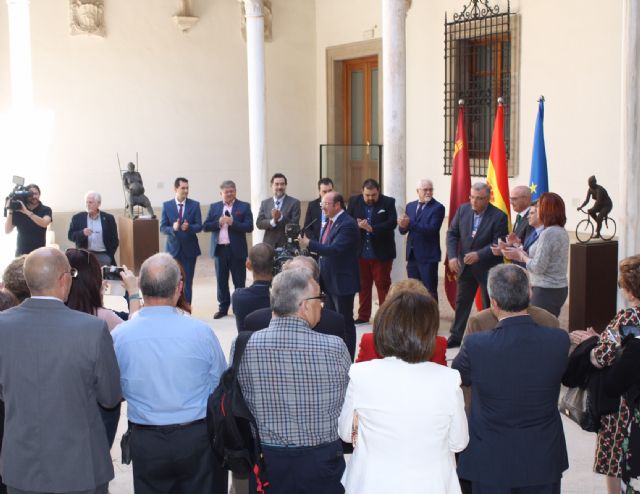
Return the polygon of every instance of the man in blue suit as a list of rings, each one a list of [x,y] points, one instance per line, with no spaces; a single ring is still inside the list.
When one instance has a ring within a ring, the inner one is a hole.
[[[487,275],[490,268],[502,262],[502,258],[494,255],[491,249],[492,244],[497,244],[499,237],[503,239],[508,233],[508,220],[506,214],[489,203],[490,190],[487,184],[479,182],[472,186],[470,194],[470,203],[465,203],[459,207],[447,233],[447,250],[450,271],[457,274],[457,288],[455,316],[448,342],[448,348],[459,347],[465,330],[478,285],[482,294],[483,308],[488,308],[489,300],[487,289]]]
[[[231,300],[229,288],[229,275],[230,273],[235,289],[245,287],[246,279],[246,273],[245,264],[248,254],[246,235],[253,230],[253,217],[249,203],[241,201],[236,198],[236,184],[230,180],[224,180],[219,187],[222,200],[211,205],[203,227],[204,231],[212,232],[210,255],[214,259],[217,282],[217,291],[218,311],[213,315],[214,319],[218,319],[227,315]]]
[[[469,421],[470,443],[458,458],[458,477],[472,481],[473,494],[560,494],[562,472],[569,467],[563,427],[557,405],[562,377],[567,365],[570,340],[566,331],[537,325],[527,313],[530,295],[529,281],[525,270],[513,264],[504,264],[492,268],[488,277],[488,287],[492,312],[500,320],[495,330],[471,334],[466,337],[451,367],[460,371],[463,385],[471,386],[472,395]]]
[[[358,246],[360,237],[358,225],[355,220],[346,213],[344,206],[344,199],[338,192],[332,191],[325,195],[322,202],[323,211],[328,219],[327,223],[323,229],[319,240],[311,240],[305,237],[299,237],[300,248],[306,248],[320,255],[320,275],[325,292],[328,297],[327,307],[343,315],[345,322],[345,340],[352,359],[355,355],[356,335],[353,315],[354,297],[359,290]]]
[[[165,250],[182,265],[185,272],[184,288],[186,300],[191,304],[192,296],[192,286],[195,269],[196,261],[201,252],[196,234],[202,230],[202,224],[200,206],[199,202],[188,199],[189,185],[187,178],[179,177],[174,182],[175,198],[163,203],[160,228],[161,232],[167,236]]]
[[[438,299],[437,287],[438,281],[438,265],[441,258],[440,239],[440,230],[445,214],[445,209],[443,205],[433,198],[433,184],[431,180],[425,179],[419,181],[417,188],[418,200],[410,202],[406,207],[405,214],[398,219],[399,231],[402,235],[408,234],[406,245],[407,274],[409,278],[420,280],[437,301]]]

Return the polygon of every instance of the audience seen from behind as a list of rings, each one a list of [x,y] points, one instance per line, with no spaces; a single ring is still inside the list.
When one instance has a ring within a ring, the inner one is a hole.
[[[21,255],[13,260],[5,269],[2,278],[3,286],[8,290],[21,302],[30,297],[30,293],[24,275],[24,266],[26,255]]]
[[[373,323],[376,347],[383,358],[353,365],[349,373],[350,379],[339,421],[339,434],[344,441],[353,442],[355,451],[342,480],[348,494],[375,494],[423,492],[460,493],[453,454],[464,449],[469,439],[459,372],[429,361],[434,353],[439,322],[438,306],[432,296],[410,291],[401,291],[390,295],[376,313]]]
[[[267,328],[253,334],[249,340],[239,367],[238,378],[244,398],[257,423],[270,483],[276,493],[303,492],[310,494],[339,494],[344,492],[340,482],[345,466],[342,444],[338,436],[338,420],[349,378],[348,374],[351,359],[345,343],[338,337],[322,334],[311,330],[321,318],[321,297],[319,284],[314,280],[309,269],[295,269],[284,270],[272,280],[271,305],[274,316]],[[254,488],[249,492],[256,492],[255,479],[251,479]]]
[[[416,293],[423,295],[426,297],[433,297],[426,286],[419,279],[409,278],[410,279],[401,280],[392,284],[386,297],[392,297],[397,296],[405,292]],[[361,336],[359,351],[355,362],[362,362],[379,358],[383,358],[376,349],[375,344],[375,325],[372,333],[365,333]],[[436,336],[434,351],[430,361],[447,366],[446,357],[447,341],[445,337],[440,336]]]
[[[636,255],[622,260],[619,266],[619,285],[623,294],[631,306],[618,312],[599,336],[591,327],[584,331],[572,331],[571,336],[575,345],[594,336],[598,336],[598,340],[590,354],[591,363],[597,368],[605,368],[614,364],[625,335],[625,330],[640,326],[640,256]],[[630,446],[627,440],[629,431],[638,429],[638,418],[633,417],[636,403],[627,401],[627,396],[622,395],[617,412],[601,415],[600,426],[597,437],[594,468],[595,472],[607,476],[607,486],[609,494],[620,493],[620,479],[625,473],[622,465],[624,456],[632,452],[624,449]],[[626,491],[631,492],[640,491],[640,483],[636,483],[634,491]],[[640,468],[636,467],[634,478],[640,474]],[[630,476],[624,478],[630,481]],[[638,443],[635,448],[640,448]]]
[[[557,194],[548,192],[542,194],[538,202],[537,212],[540,220],[544,224],[544,229],[537,240],[529,249],[528,255],[523,248],[503,248],[503,253],[506,258],[524,263],[531,276],[532,294],[532,305],[543,308],[557,317],[567,298],[568,292],[568,284],[567,273],[570,237],[564,227],[566,220],[565,205],[563,199]]]

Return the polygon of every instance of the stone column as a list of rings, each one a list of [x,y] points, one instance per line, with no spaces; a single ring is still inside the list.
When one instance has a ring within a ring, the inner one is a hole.
[[[254,218],[257,218],[261,200],[268,196],[268,176],[266,150],[266,112],[264,34],[263,0],[243,0],[246,14],[247,73],[248,79],[249,146],[250,150],[250,168],[251,202]],[[253,229],[253,244],[258,243],[262,241],[264,234],[262,230]]]
[[[398,212],[403,212],[406,204],[406,31],[406,15],[411,3],[404,0],[382,0],[382,69],[383,91],[383,164],[384,194],[395,198]],[[400,235],[396,233],[396,244],[398,256],[393,269],[393,280],[404,277],[404,243]]]
[[[622,51],[622,103],[620,180],[619,203],[614,205],[613,215],[617,223],[619,243],[619,259],[640,253],[640,243],[638,193],[640,189],[640,80],[639,76],[640,64],[640,0],[623,0]],[[619,297],[619,306],[623,307],[622,299]]]
[[[33,105],[32,73],[31,52],[30,29],[29,0],[7,0],[9,29],[10,51],[10,67],[13,105],[15,110],[21,110],[30,109]]]

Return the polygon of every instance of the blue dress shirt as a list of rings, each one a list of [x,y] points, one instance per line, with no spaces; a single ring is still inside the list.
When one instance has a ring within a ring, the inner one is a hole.
[[[144,307],[129,320],[119,325],[112,333],[116,354],[120,368],[123,394],[128,403],[128,417],[131,422],[148,425],[164,425],[188,423],[205,417],[208,397],[217,385],[226,367],[226,361],[218,339],[210,328],[202,322],[179,313],[174,307],[166,306]]]

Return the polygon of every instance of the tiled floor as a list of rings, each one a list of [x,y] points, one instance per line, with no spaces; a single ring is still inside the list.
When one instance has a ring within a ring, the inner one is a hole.
[[[568,494],[606,494],[604,478],[591,472],[595,447],[595,434],[585,432],[572,422],[563,419],[569,454],[570,467],[563,477],[562,492]],[[213,264],[210,258],[202,256],[198,261],[194,286],[194,311],[193,316],[209,324],[217,336],[227,356],[232,342],[236,335],[235,321],[232,315],[215,321],[211,318],[217,307],[215,293],[215,279],[213,275]],[[125,404],[114,446],[111,452],[115,470],[115,478],[110,485],[110,494],[133,494],[133,487],[131,466],[121,465],[119,440],[126,429],[126,404]],[[441,321],[440,334],[447,337],[453,313],[445,300],[441,300]],[[120,301],[107,297],[104,303],[118,309]],[[362,325],[357,328],[359,338],[361,334],[371,330],[371,325]],[[458,349],[447,351],[448,360],[453,359]],[[566,306],[560,319],[566,324]],[[397,493],[401,494],[415,494],[413,493]]]

